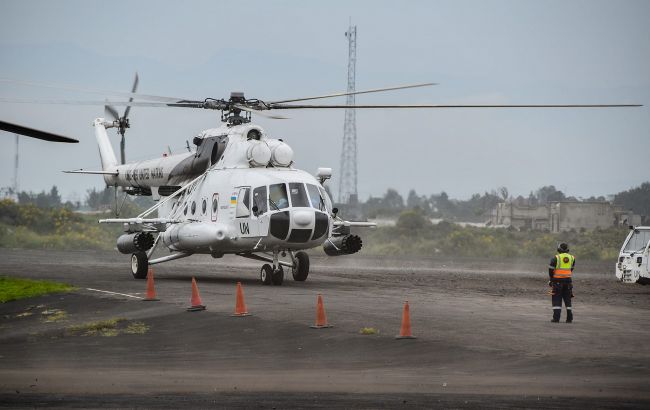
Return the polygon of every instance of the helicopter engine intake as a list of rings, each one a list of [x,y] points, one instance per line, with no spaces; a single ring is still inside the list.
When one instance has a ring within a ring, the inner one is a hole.
[[[135,232],[137,233],[124,234],[117,238],[117,247],[118,251],[125,254],[129,254],[137,252],[144,252],[148,250],[152,247],[154,243],[154,239],[153,235],[149,232]]]
[[[331,237],[323,244],[323,248],[326,254],[330,256],[336,256],[352,254],[358,252],[362,247],[362,240],[359,236],[350,234]]]

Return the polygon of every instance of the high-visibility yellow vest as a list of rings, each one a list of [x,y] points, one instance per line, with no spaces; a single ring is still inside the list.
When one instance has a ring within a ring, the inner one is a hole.
[[[571,269],[573,265],[575,260],[574,256],[568,253],[562,253],[557,255],[556,256],[556,264],[553,277],[555,279],[560,279],[571,278],[572,273]]]

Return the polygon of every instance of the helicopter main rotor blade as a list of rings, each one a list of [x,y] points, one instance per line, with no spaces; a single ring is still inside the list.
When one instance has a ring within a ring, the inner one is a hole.
[[[139,81],[138,73],[136,71],[134,82],[132,87],[131,94],[134,95],[137,89]],[[128,118],[129,113],[131,108],[131,106],[127,106],[124,113],[124,118]],[[134,98],[133,96],[129,98],[129,102],[133,102]]]
[[[269,102],[269,104],[278,104],[282,103],[302,101],[318,99],[338,97],[340,96],[355,95],[361,94],[381,92],[397,90],[404,89],[415,88],[429,86],[438,85],[438,83],[422,83],[420,84],[416,84],[400,86],[382,88],[365,90],[352,92],[343,92],[325,95],[283,100],[277,101]]]
[[[128,106],[151,107],[174,107],[203,108],[197,105],[204,102],[190,102],[176,103],[154,102],[148,102],[134,101],[130,102],[126,101],[93,101],[71,100],[50,100],[28,99],[0,98],[0,102],[11,103],[52,104],[75,105],[87,105],[92,106],[97,105]]]
[[[264,112],[257,110],[238,104],[234,104],[233,107],[245,111],[249,112],[254,113],[261,116],[272,119],[287,119],[289,118],[283,116],[271,114],[268,114]]]
[[[181,98],[165,96],[160,96],[144,94],[137,94],[134,92],[129,93],[109,90],[86,88],[64,84],[52,84],[48,83],[23,81],[8,79],[0,79],[0,82],[5,83],[28,86],[76,91],[93,94],[109,95],[117,97],[131,98],[135,98],[144,100],[164,102],[174,102],[186,99],[185,98]]]
[[[451,109],[460,108],[600,108],[623,107],[642,107],[642,104],[537,104],[515,105],[491,105],[487,104],[469,105],[451,105],[429,104],[409,104],[405,105],[274,105],[271,109],[345,109],[349,108],[358,109],[382,109],[395,108],[399,109],[406,108],[447,108]]]
[[[63,136],[27,127],[3,121],[0,121],[0,130],[22,135],[43,140],[54,142],[76,143],[80,142],[78,140]]]

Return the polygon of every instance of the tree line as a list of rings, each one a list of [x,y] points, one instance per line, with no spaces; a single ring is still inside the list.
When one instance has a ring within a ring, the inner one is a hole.
[[[584,198],[579,199],[566,194],[552,185],[546,185],[532,192],[526,197],[520,195],[516,197],[511,196],[509,191],[505,186],[482,193],[476,193],[466,200],[451,199],[445,191],[438,194],[420,195],[412,188],[405,199],[394,188],[389,188],[382,197],[370,197],[367,201],[358,203],[358,207],[364,216],[371,219],[384,217],[389,218],[396,218],[404,211],[410,209],[416,210],[427,217],[472,222],[483,222],[487,220],[498,203],[508,201],[520,206],[538,206],[557,201],[608,201],[604,196]],[[646,182],[637,187],[614,195],[613,203],[640,215],[650,216],[650,182]],[[346,204],[338,204],[343,212],[352,210]]]

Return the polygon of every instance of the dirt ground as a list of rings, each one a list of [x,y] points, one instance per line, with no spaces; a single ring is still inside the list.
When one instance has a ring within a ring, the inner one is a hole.
[[[334,258],[314,256],[308,281],[295,283],[287,273],[283,286],[264,286],[258,281],[260,263],[234,257],[220,259],[198,256],[154,266],[159,302],[142,302],[146,282],[131,279],[128,256],[104,252],[57,252],[0,249],[0,275],[63,281],[79,288],[74,292],[0,304],[0,407],[117,408],[125,407],[336,408],[446,407],[450,408],[650,408],[650,286],[623,285],[614,278],[613,263],[578,263],[575,275],[574,324],[550,323],[551,311],[547,285],[546,260],[500,262],[481,260],[369,258],[362,255]],[[119,333],[109,336],[87,336],[69,331],[73,325],[124,317],[124,326],[139,321],[149,328],[142,334]],[[397,340],[404,300],[410,303],[414,340]],[[310,329],[314,321],[317,293],[322,293],[331,329]],[[242,282],[250,317],[233,317],[236,281]],[[197,279],[206,312],[188,312],[192,275]],[[41,312],[64,311],[55,321]],[[363,327],[378,329],[378,334],[360,335]]]

